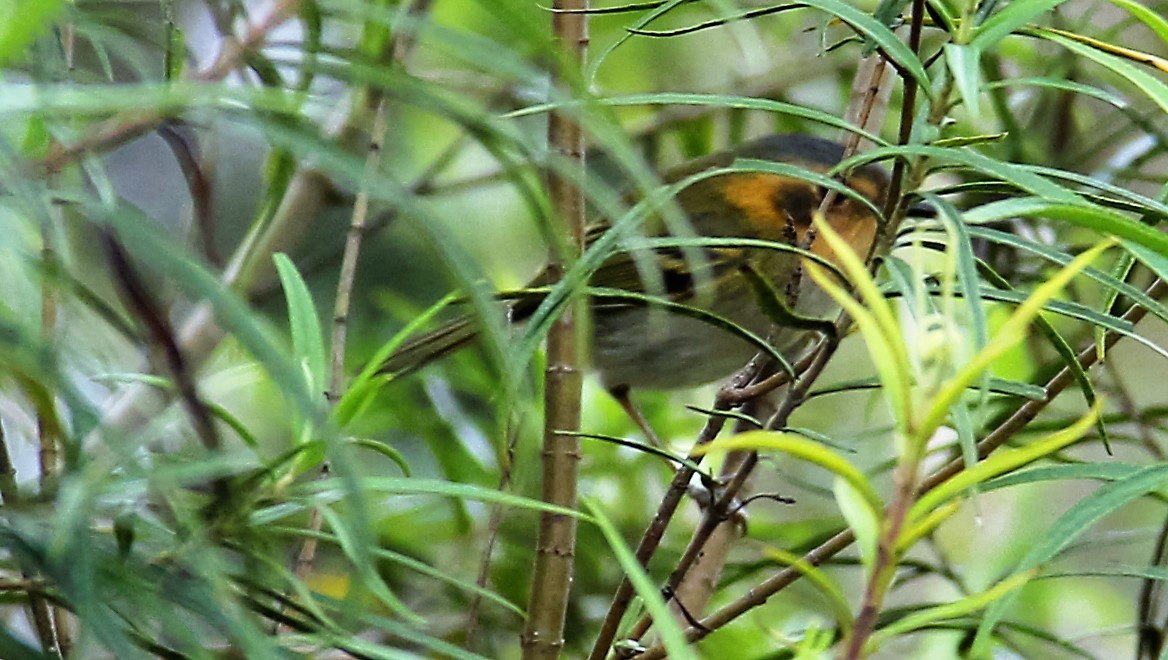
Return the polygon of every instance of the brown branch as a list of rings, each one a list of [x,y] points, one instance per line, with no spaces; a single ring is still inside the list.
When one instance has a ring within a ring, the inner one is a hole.
[[[921,456],[916,448],[909,448],[908,452],[916,454],[898,464],[894,474],[895,488],[892,505],[887,508],[873,563],[872,574],[866,586],[860,611],[845,641],[844,659],[857,660],[863,656],[864,646],[874,629],[886,594],[894,579],[899,562],[899,554],[896,547],[909,511],[915,499],[915,484]]]
[[[100,235],[114,279],[126,304],[146,329],[152,343],[161,352],[172,375],[181,400],[197,436],[208,451],[217,451],[221,445],[217,429],[207,406],[198,393],[195,377],[181,349],[167,317],[153,298],[141,277],[131,263],[129,256],[114,235],[112,229],[104,228]],[[222,478],[218,478],[213,482],[219,502],[225,501],[229,495],[228,482]]]
[[[64,226],[55,221],[59,218],[60,206],[55,204],[41,228],[42,243],[41,256],[44,276],[41,285],[41,331],[45,343],[50,345],[55,343],[58,308],[56,297],[51,287],[49,274],[57,271],[59,261],[53,242],[53,233],[56,227]],[[39,443],[40,480],[42,492],[47,492],[59,472],[59,448],[55,416],[51,397],[45,410],[38,407],[36,420]]]
[[[329,405],[334,408],[341,399],[345,378],[345,360],[347,331],[352,292],[355,282],[357,261],[368,218],[368,188],[379,166],[387,121],[386,103],[381,99],[376,109],[365,166],[365,182],[356,197],[342,258],[331,326],[331,357],[329,369],[329,379],[325,392]],[[317,536],[309,534],[304,540],[294,565],[294,573],[302,582],[309,577],[315,559],[318,542]],[[311,532],[318,532],[322,529],[323,519],[319,506],[310,509],[307,527]],[[327,477],[331,467],[327,461],[321,465],[318,477],[322,479]]]
[[[915,78],[904,71],[900,71],[904,87],[898,136],[898,144],[905,145],[910,143],[919,85]],[[894,162],[883,213],[886,218],[893,217],[898,206],[903,203],[901,192],[904,181],[905,161],[899,157]],[[919,57],[924,9],[923,0],[913,0],[913,13],[909,39],[909,46]],[[889,225],[877,240],[890,245],[896,228]],[[944,106],[944,103],[935,105]]]
[[[215,245],[215,235],[214,218],[212,214],[213,198],[213,190],[210,179],[200,163],[197,148],[187,136],[180,133],[171,121],[160,125],[156,131],[171,151],[183,174],[191,198],[195,226],[197,227],[204,255],[210,264],[221,265],[221,260]]]
[[[728,533],[733,531],[725,528],[739,525],[731,515],[747,481],[758,463],[758,452],[732,452],[728,457],[728,479],[692,536],[684,554],[678,562],[667,583],[666,590],[676,593],[688,593],[692,599],[696,589],[685,584],[694,565],[704,558],[707,545],[719,532]],[[805,395],[821,375],[839,345],[838,338],[842,336],[849,324],[846,318],[837,320],[837,332],[826,339],[810,353],[806,368],[799,372],[799,380],[786,394],[765,426],[771,430],[785,427],[791,414],[803,403]],[[631,633],[631,637],[637,638],[648,629],[649,620],[645,617]],[[703,580],[712,572],[720,573],[721,569],[704,560],[703,573],[698,579]],[[707,601],[712,592],[702,597]]]
[[[487,540],[481,554],[476,582],[477,587],[485,588],[488,583],[492,557],[507,509],[503,503],[497,503],[492,508],[486,530]],[[509,432],[496,490],[503,493],[507,490],[512,480],[515,452],[519,432],[520,420],[514,419]],[[474,650],[477,631],[479,614],[483,598],[481,593],[475,593],[467,607],[464,647],[470,651]]]

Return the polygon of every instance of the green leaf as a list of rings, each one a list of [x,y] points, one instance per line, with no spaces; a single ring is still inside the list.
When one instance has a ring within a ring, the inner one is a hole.
[[[422,624],[426,621],[413,611],[394,594],[377,570],[376,565],[372,560],[372,548],[365,546],[359,541],[359,537],[353,535],[347,520],[338,515],[331,507],[318,505],[323,518],[336,536],[338,544],[355,569],[363,587],[373,593],[391,612],[404,619],[416,624]]]
[[[972,226],[967,229],[971,236],[1010,246],[1039,256],[1060,266],[1064,266],[1072,260],[1073,256],[1015,234],[981,226]],[[1087,268],[1082,271],[1083,276],[1096,281],[1108,289],[1109,299],[1113,300],[1112,295],[1122,294],[1137,303],[1162,320],[1168,323],[1168,306],[1150,297],[1143,291],[1125,282],[1121,279],[1094,268]],[[1129,241],[1122,241],[1122,245],[1129,253],[1133,252],[1133,246],[1151,259],[1155,259],[1156,254]],[[1164,262],[1162,274],[1168,274],[1168,260]],[[1156,266],[1147,262],[1149,268],[1156,272]],[[1110,304],[1101,308],[1110,310]]]
[[[1025,338],[1027,327],[1050,299],[1059,294],[1072,278],[1115,242],[1111,239],[1107,239],[1079,256],[1035,290],[1014,312],[1000,328],[987,346],[970,360],[949,382],[945,383],[937,394],[931,408],[918,425],[917,432],[927,439],[944,421],[950,408],[969,384],[975,381],[990,364]]]
[[[978,48],[984,52],[992,48],[1002,39],[1024,26],[1030,21],[1062,4],[1066,0],[1013,0],[1002,10],[995,13],[976,29],[971,45]]]
[[[1151,250],[1143,246],[1127,241],[1122,242],[1123,247],[1139,261],[1156,274],[1161,279],[1168,280],[1168,251]]]
[[[1035,570],[1018,573],[1000,582],[984,592],[965,597],[950,603],[927,608],[914,614],[906,616],[876,631],[865,646],[865,654],[873,653],[884,643],[894,638],[929,626],[935,623],[968,615],[982,610],[992,603],[997,602],[1014,592],[1035,577]]]
[[[945,164],[963,166],[986,174],[1019,189],[1029,192],[1052,207],[1064,205],[1071,207],[1091,206],[1076,192],[1038,175],[1022,166],[997,160],[967,148],[952,149],[928,145],[913,144],[901,146],[875,148],[848,161],[858,163],[881,160],[896,157],[922,157],[939,164]],[[970,222],[967,211],[966,222]]]
[[[1065,48],[1082,56],[1092,60],[1114,72],[1142,91],[1160,107],[1162,111],[1168,112],[1168,86],[1147,72],[1128,61],[1119,57],[1056,34],[1046,31],[1039,31],[1038,36],[1060,44]]]
[[[977,447],[977,440],[973,423],[968,406],[964,401],[958,400],[949,412],[958,440],[958,444],[967,470],[976,464],[978,456]],[[979,485],[975,484],[971,487],[971,493],[976,494]]]
[[[1024,168],[1041,175],[1069,181],[1101,191],[1131,205],[1123,210],[1138,212],[1142,214],[1168,217],[1168,205],[1161,201],[1110,183],[1098,177],[1094,177],[1070,171],[1037,165],[1020,165]]]
[[[699,475],[705,480],[713,481],[717,478],[701,467],[698,463],[683,456],[678,456],[668,451],[646,444],[615,436],[594,433],[559,431],[559,433],[565,436],[597,440],[624,447],[640,452],[661,458],[667,461],[681,465]]]
[[[875,41],[885,55],[916,80],[922,92],[931,97],[933,92],[930,79],[917,55],[894,32],[871,15],[851,5],[839,0],[800,0],[800,3],[815,8],[835,16],[855,29],[859,35]]]
[[[1041,536],[1031,550],[1019,563],[1016,572],[1022,573],[1037,567],[1055,557],[1066,548],[1080,535],[1096,523],[1128,503],[1168,483],[1168,465],[1154,465],[1143,469],[1128,478],[1104,485],[1082,500],[1059,518],[1047,533]],[[1017,594],[1010,594],[987,607],[980,624],[970,652],[971,657],[984,657],[988,655],[993,631],[1015,601]]]
[[[961,96],[967,111],[972,117],[980,117],[980,106],[979,102],[982,85],[980,64],[981,52],[977,46],[949,43],[944,46],[946,61],[958,91]]]
[[[983,492],[1025,484],[1050,481],[1085,480],[1117,481],[1129,478],[1146,467],[1145,465],[1125,463],[1084,463],[1064,465],[1044,466],[1027,469],[1000,476],[983,483]]]
[[[854,486],[846,479],[837,476],[833,483],[833,493],[841,513],[854,533],[862,561],[870,577],[877,558],[877,551],[881,529],[879,509],[873,509],[863,493]]]
[[[1043,400],[1046,396],[1045,390],[1040,386],[1025,382],[991,377],[988,382],[989,392],[997,394],[1021,397],[1033,400]],[[812,390],[806,397],[811,398],[836,393],[858,390],[875,389],[880,387],[880,381],[876,378],[866,378],[840,382]]]
[[[185,63],[186,41],[184,32],[169,16],[165,22],[166,46],[164,61],[164,80],[177,80],[182,78]]]
[[[953,237],[946,247],[953,252],[956,263],[957,286],[966,303],[966,307],[973,329],[975,349],[981,351],[988,343],[988,323],[980,295],[977,260],[972,247],[971,233],[960,212],[945,200],[933,195],[926,195],[925,199],[940,210],[940,216],[948,233]]]
[[[878,494],[861,470],[820,444],[794,433],[755,430],[737,434],[727,438],[721,438],[694,450],[696,453],[709,454],[713,452],[725,452],[737,450],[776,451],[807,461],[826,469],[850,484],[858,495],[863,505],[871,510],[873,516],[878,517],[883,508],[883,504]]]
[[[817,122],[830,127],[842,129],[861,136],[879,145],[889,145],[887,141],[877,135],[854,126],[830,113],[786,102],[730,95],[683,93],[657,93],[614,96],[596,99],[592,102],[601,106],[616,107],[650,105],[689,106],[749,110],[787,115]],[[584,101],[572,100],[526,107],[503,115],[507,119],[546,113],[552,110],[584,106]]]
[[[429,479],[386,477],[363,477],[360,482],[363,492],[396,495],[429,495],[459,499],[468,499],[535,511],[543,511],[576,517],[588,522],[588,517],[574,510],[545,503],[539,500],[514,495],[496,490],[468,484]],[[345,493],[336,479],[324,479],[296,485],[296,495],[303,497],[314,496],[325,502],[338,501]]]
[[[307,286],[292,262],[285,254],[277,253],[273,257],[281,283],[285,293],[291,331],[294,357],[299,360],[306,370],[308,387],[313,391],[322,392],[328,387],[328,381],[325,351],[318,313]]]
[[[1036,326],[1055,350],[1063,364],[1073,375],[1088,405],[1094,405],[1096,398],[1094,384],[1079,361],[1078,355],[1068,342],[1049,321],[1040,314],[1034,318]],[[1008,291],[1014,291],[1013,287],[995,271],[985,264],[980,264],[984,273],[991,283]],[[1096,423],[1098,432],[1106,450],[1110,453],[1111,449],[1105,423],[1100,415]],[[1071,257],[1058,252],[1060,265],[1064,265],[1070,261]],[[1103,325],[1096,325],[1097,336],[1102,337],[1105,331]],[[1096,269],[1086,268],[1083,272],[1099,273]]]
[[[525,615],[523,609],[493,591],[454,576],[449,572],[407,555],[384,548],[378,547],[371,550],[377,558],[390,561],[430,578],[483,598],[519,616]],[[310,537],[330,543],[339,545],[338,536],[322,531],[314,532],[305,528],[284,527],[277,525],[272,525],[264,528],[278,534],[301,538]]]
[[[802,556],[783,549],[767,545],[763,547],[762,552],[766,557],[796,570],[818,589],[830,606],[832,611],[841,630],[841,637],[846,638],[853,625],[853,619],[848,600],[839,584],[832,579],[827,573],[816,566],[806,561]]]
[[[1037,580],[1070,577],[1125,577],[1163,581],[1168,579],[1168,567],[1160,566],[1118,566],[1095,570],[1071,571],[1060,571],[1040,574],[1033,579]]]
[[[999,451],[963,471],[924,494],[914,503],[909,513],[909,520],[919,520],[942,504],[962,494],[971,488],[992,478],[1049,455],[1075,442],[1092,426],[1101,406],[1097,403],[1085,416],[1069,427],[1019,448]]]
[[[275,338],[275,333],[234,294],[225,290],[219,279],[194,262],[178,247],[162,236],[156,224],[137,214],[128,212],[107,214],[103,208],[92,208],[92,212],[98,217],[107,216],[118,231],[119,238],[133,254],[154,269],[170,277],[191,299],[204,300],[211,306],[220,325],[230,332],[264,367],[298,409],[302,411],[323,410],[322,401],[305,387],[305,380],[286,356],[286,351]]]
[[[688,0],[667,0],[659,3],[641,4],[608,8],[609,11],[624,11],[629,8],[635,9],[652,9],[647,15],[639,19],[630,28],[635,29],[642,29],[658,18],[668,13]],[[600,68],[610,55],[632,38],[635,34],[630,30],[626,29],[625,33],[620,36],[617,40],[594,57],[584,74],[586,79],[591,83],[595,83]]]
[[[366,438],[354,438],[352,441],[355,446],[367,449],[379,454],[387,458],[396,464],[406,477],[412,476],[409,465],[403,454],[394,448],[383,442]]]
[[[935,508],[918,518],[907,521],[902,531],[896,541],[896,552],[902,556],[906,553],[922,538],[930,534],[943,523],[959,511],[963,502],[958,500],[952,500]],[[976,486],[971,489],[971,494],[975,494],[977,490]]]
[[[1007,87],[1022,85],[1029,85],[1043,87],[1085,95],[1102,101],[1120,109],[1128,108],[1130,104],[1126,99],[1108,90],[1075,81],[1056,78],[1040,77],[1020,77],[986,83],[984,87],[986,91]]]
[[[416,315],[386,343],[380,346],[362,370],[352,381],[337,404],[333,414],[340,428],[344,428],[373,401],[381,386],[388,382],[388,378],[379,375],[379,370],[386,361],[404,342],[421,328],[427,325],[435,316],[460,297],[453,293],[447,295],[420,314]]]
[[[846,291],[828,278],[823,270],[814,263],[804,263],[806,273],[846,311],[859,327],[882,382],[899,428],[903,430],[910,428],[914,420],[910,390],[912,382],[912,372],[900,325],[891,306],[877,287],[862,259],[830,225],[817,215],[813,222],[820,235],[833,252],[866,306],[862,306]]]

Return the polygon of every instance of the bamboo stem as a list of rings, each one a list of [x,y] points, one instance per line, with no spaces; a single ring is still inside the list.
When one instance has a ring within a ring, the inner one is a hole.
[[[579,299],[572,302],[550,328],[547,344],[547,366],[545,372],[545,411],[542,476],[542,497],[545,502],[568,508],[576,508],[580,452],[579,437],[572,432],[579,431],[582,382],[578,351],[577,312],[581,303]],[[563,647],[564,624],[573,576],[577,520],[573,517],[544,511],[541,515],[528,607],[528,622],[521,636],[522,657],[526,660],[550,660],[558,657]],[[583,190],[562,175],[552,172],[548,178],[550,201],[564,248],[555,255],[547,271],[554,282],[561,277],[567,263],[582,251],[586,213]],[[587,15],[554,13],[552,19],[553,36],[557,41],[560,67],[582,67],[588,39]],[[584,133],[580,124],[563,112],[552,112],[549,118],[548,135],[550,150],[583,175],[585,161]],[[587,0],[556,0],[556,9],[585,9]],[[553,85],[558,87],[568,75],[562,69],[553,71]]]

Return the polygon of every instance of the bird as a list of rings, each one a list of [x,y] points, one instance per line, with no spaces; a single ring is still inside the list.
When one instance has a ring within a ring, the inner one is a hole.
[[[815,323],[775,322],[775,315],[760,298],[760,281],[767,284],[791,319],[823,319],[839,311],[829,294],[803,273],[800,257],[794,252],[722,243],[701,248],[702,260],[678,246],[656,246],[652,254],[658,278],[643,277],[644,260],[625,250],[609,256],[588,278],[589,287],[661,297],[667,309],[642,300],[600,295],[591,297],[591,363],[602,383],[637,421],[628,394],[630,390],[669,390],[695,387],[730,376],[758,352],[758,345],[700,316],[711,315],[723,318],[760,337],[766,337],[779,353],[792,361],[813,341]],[[662,174],[665,184],[691,182],[674,195],[693,235],[715,239],[753,239],[802,248],[830,263],[838,263],[837,256],[813,228],[813,219],[831,189],[816,181],[764,171],[716,172],[742,158],[790,165],[821,175],[840,163],[846,147],[833,141],[804,134],[774,134],[742,143],[735,148],[696,159]],[[870,256],[878,234],[879,216],[888,188],[889,177],[881,166],[870,164],[850,170],[842,180],[856,195],[832,193],[824,216],[828,225],[845,239],[860,257]],[[467,315],[407,341],[379,367],[383,373],[402,375],[474,342],[478,329],[475,319]],[[513,324],[526,320],[542,302],[539,296],[523,296],[511,302],[508,317]],[[670,236],[660,212],[646,220],[644,231],[649,238]],[[611,222],[601,218],[587,228],[585,242],[589,246],[611,229]],[[552,284],[545,269],[527,289]],[[677,313],[677,305],[693,306],[700,314]]]

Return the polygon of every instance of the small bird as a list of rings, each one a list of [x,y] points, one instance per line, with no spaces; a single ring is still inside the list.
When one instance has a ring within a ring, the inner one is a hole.
[[[654,295],[722,317],[761,337],[766,337],[787,359],[794,360],[815,334],[804,324],[774,328],[774,313],[768,314],[760,302],[758,280],[766,280],[795,317],[824,318],[839,309],[823,289],[802,274],[801,258],[792,252],[741,246],[700,247],[705,259],[692,259],[679,247],[658,247],[653,252],[660,275],[655,288],[645,284],[640,264],[629,252],[618,252],[604,261],[589,279],[589,286]],[[591,360],[604,385],[629,410],[628,389],[664,390],[691,387],[724,378],[743,366],[759,350],[754,344],[708,321],[634,301],[599,297],[592,299]],[[676,195],[677,204],[688,219],[690,230],[698,237],[756,239],[802,247],[834,264],[836,256],[812,228],[812,219],[829,191],[824,187],[802,179],[764,172],[736,172],[713,175],[690,184]],[[821,174],[840,162],[845,147],[832,141],[801,134],[779,134],[753,140],[728,151],[703,157],[663,174],[665,183],[676,183],[705,170],[730,166],[738,158],[786,163]],[[398,374],[410,371],[473,342],[477,324],[467,316],[408,341],[382,365],[381,371]],[[878,218],[869,206],[847,195],[836,194],[824,217],[861,257],[869,254],[877,234]],[[888,177],[880,166],[868,165],[850,172],[844,183],[879,209],[888,189]],[[512,302],[509,317],[514,322],[524,321],[539,306],[540,298],[526,297]],[[663,219],[655,217],[646,220],[646,236],[667,237]],[[586,242],[592,243],[611,227],[603,220],[588,228]],[[532,288],[550,283],[543,273],[532,282]]]

